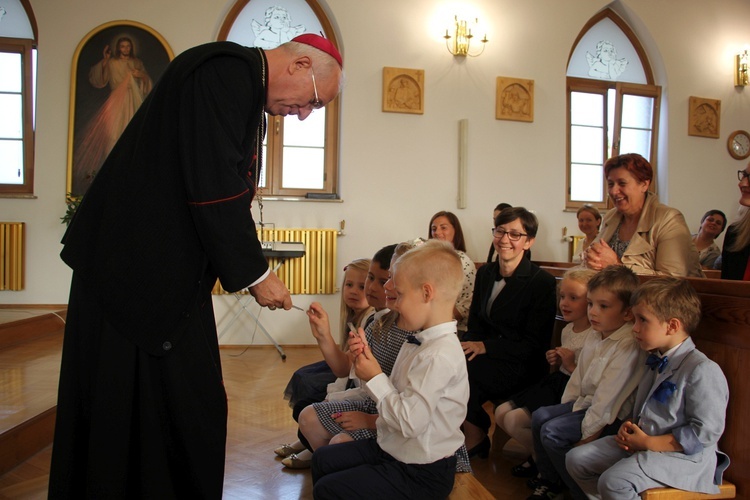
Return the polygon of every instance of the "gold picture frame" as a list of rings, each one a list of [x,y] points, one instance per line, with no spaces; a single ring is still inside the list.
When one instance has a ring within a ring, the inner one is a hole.
[[[382,108],[383,112],[407,113],[412,114],[424,114],[424,70],[418,69],[397,68],[391,67],[383,67],[383,95]]]
[[[156,83],[174,56],[172,49],[163,37],[150,27],[136,21],[118,20],[103,24],[93,29],[81,40],[73,56],[71,75],[66,191],[72,199],[78,199],[84,195],[96,173],[132,115]],[[130,42],[130,54],[125,54],[127,42]]]
[[[720,121],[721,101],[719,100],[690,96],[689,101],[688,124],[688,135],[712,138],[720,138]]]
[[[534,122],[534,80],[505,77],[497,77],[496,92],[496,119],[501,120],[508,120],[530,122]]]

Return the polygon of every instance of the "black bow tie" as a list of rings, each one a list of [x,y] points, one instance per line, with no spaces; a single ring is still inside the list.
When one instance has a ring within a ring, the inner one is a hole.
[[[419,345],[421,345],[421,341],[418,339],[417,339],[415,335],[410,335],[412,334],[408,335],[407,336],[406,340],[408,344],[409,343]]]
[[[658,369],[658,373],[662,373],[666,367],[668,363],[668,356],[660,357],[658,355],[651,353],[648,357],[646,361],[646,366],[647,364],[652,371]]]

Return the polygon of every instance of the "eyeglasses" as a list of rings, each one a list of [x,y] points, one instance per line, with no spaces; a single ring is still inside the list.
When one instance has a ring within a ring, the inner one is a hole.
[[[507,235],[510,241],[519,241],[522,236],[528,236],[527,234],[516,231],[507,231],[501,228],[492,228],[492,233],[494,238],[501,239]]]
[[[738,180],[741,182],[745,179],[749,177],[750,177],[750,172],[748,172],[744,170],[738,170],[737,172],[738,176]]]
[[[314,99],[309,102],[309,105],[314,109],[320,109],[324,106],[323,102],[319,98],[315,78],[314,73],[311,66],[310,70],[314,91]]]

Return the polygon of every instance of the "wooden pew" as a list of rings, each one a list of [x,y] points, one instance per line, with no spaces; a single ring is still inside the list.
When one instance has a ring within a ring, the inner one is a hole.
[[[651,490],[642,494],[642,499],[677,500],[720,498],[735,498],[735,491],[738,498],[750,498],[750,421],[750,372],[742,369],[750,367],[750,282],[731,281],[718,279],[686,278],[699,294],[702,304],[702,318],[698,328],[692,337],[698,348],[721,367],[727,379],[730,393],[725,430],[719,444],[720,449],[729,455],[732,464],[724,475],[724,482],[720,495],[702,495],[666,488]],[[568,268],[560,266],[540,266],[559,280]],[[644,282],[656,276],[638,276]]]
[[[703,271],[706,276],[706,278],[717,279],[721,279],[721,270],[715,270],[711,269],[711,270],[704,269]]]
[[[455,474],[455,480],[453,489],[447,500],[494,500],[495,498],[476,478],[472,473],[460,472]]]
[[[532,262],[541,267],[548,268],[558,268],[567,269],[573,267],[579,266],[580,264],[570,262],[562,261],[534,261]],[[706,277],[706,278],[717,279],[721,278],[721,270],[705,269],[703,271]]]
[[[652,496],[648,491],[641,498],[666,500],[696,498],[735,498],[734,485],[737,498],[747,498],[750,493],[750,434],[748,417],[750,410],[750,378],[744,368],[750,367],[750,283],[715,279],[687,278],[699,294],[702,304],[702,318],[698,328],[692,337],[698,348],[721,367],[727,380],[730,394],[724,433],[719,443],[719,448],[730,456],[731,464],[724,475],[723,496],[695,496],[674,490],[668,493],[659,488]]]

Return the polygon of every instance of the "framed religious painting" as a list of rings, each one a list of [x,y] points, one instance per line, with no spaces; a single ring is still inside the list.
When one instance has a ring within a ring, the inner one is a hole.
[[[496,92],[496,119],[501,120],[509,120],[529,122],[533,122],[534,118],[534,80],[523,79],[504,77],[497,77]]]
[[[383,67],[383,97],[382,112],[388,112],[419,114],[424,114],[424,70],[387,67]]]
[[[720,130],[720,121],[721,101],[719,100],[690,96],[689,101],[688,126],[688,135],[712,138],[719,138]]]
[[[121,20],[103,24],[90,31],[80,42],[73,56],[71,76],[67,170],[67,192],[70,199],[76,200],[83,196],[128,123],[154,86],[174,55],[172,50],[164,38],[150,27],[134,21]]]

